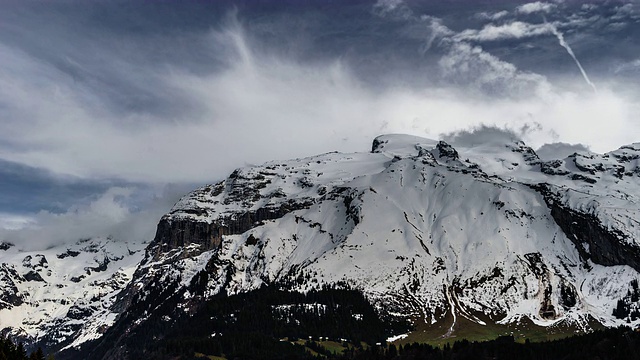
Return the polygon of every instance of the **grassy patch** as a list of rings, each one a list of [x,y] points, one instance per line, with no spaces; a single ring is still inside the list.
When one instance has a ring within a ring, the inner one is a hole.
[[[482,314],[473,314],[487,324],[481,325],[462,316],[458,315],[452,332],[447,335],[453,323],[453,317],[448,312],[444,319],[435,324],[426,324],[422,318],[414,319],[416,327],[407,337],[394,342],[395,344],[420,343],[425,343],[435,346],[442,347],[448,343],[452,345],[455,341],[465,339],[471,341],[486,341],[493,340],[501,336],[513,336],[516,342],[524,343],[527,339],[531,342],[541,342],[561,339],[585,333],[580,329],[574,324],[569,324],[565,322],[560,322],[552,326],[545,327],[537,325],[527,318],[517,323],[505,325],[495,323],[499,319],[494,319]],[[592,330],[599,330],[604,328],[598,321],[592,319],[587,323]]]
[[[441,347],[448,343],[451,344],[457,340],[466,339],[470,341],[485,341],[492,340],[504,335],[510,335],[511,331],[508,326],[497,324],[492,320],[486,317],[482,319],[488,325],[482,325],[457,315],[456,323],[451,334],[447,335],[453,323],[453,318],[449,312],[443,320],[435,324],[426,324],[423,319],[415,319],[416,328],[413,332],[409,333],[407,337],[396,342],[398,344],[403,344],[416,342],[421,343],[427,343],[431,345]]]
[[[319,341],[318,344],[319,344],[325,348],[325,349],[334,354],[340,354],[346,349],[347,349],[343,344],[333,341]]]
[[[355,348],[354,344],[350,343],[343,343],[335,341],[327,340],[322,341],[314,341],[314,343],[323,348],[325,354],[329,353],[334,355],[338,355],[342,354],[346,350],[350,350]],[[300,340],[292,341],[291,343],[305,346],[308,352],[315,356],[324,356],[326,355],[320,354],[307,346],[307,340],[298,339]],[[363,349],[368,349],[369,345],[361,341],[360,347]]]
[[[197,358],[203,358],[211,360],[228,360],[224,357],[210,355],[208,355],[201,353],[196,352],[194,355]]]

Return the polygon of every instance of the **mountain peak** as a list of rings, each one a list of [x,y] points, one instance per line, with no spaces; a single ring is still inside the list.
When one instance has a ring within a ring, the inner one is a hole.
[[[438,141],[411,135],[397,134],[388,134],[386,135],[380,135],[373,140],[372,149],[372,153],[386,153],[392,156],[399,156],[403,157],[408,156],[417,156],[421,147],[434,147],[438,142]]]

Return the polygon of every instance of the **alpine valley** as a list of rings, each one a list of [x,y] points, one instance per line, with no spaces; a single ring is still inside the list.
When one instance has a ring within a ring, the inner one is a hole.
[[[40,251],[24,252],[5,242],[0,249],[0,328],[10,338],[57,352],[56,358],[125,359],[160,357],[187,345],[179,339],[199,339],[203,354],[225,353],[219,347],[244,345],[239,339],[261,339],[287,345],[309,338],[342,343],[426,342],[439,343],[461,338],[488,339],[507,334],[522,339],[542,340],[609,327],[640,324],[640,195],[640,142],[603,154],[580,152],[554,159],[542,158],[520,140],[437,141],[404,135],[385,135],[374,138],[371,151],[356,153],[331,153],[237,169],[221,182],[199,188],[181,199],[158,223],[155,239],[145,244],[96,237]]]

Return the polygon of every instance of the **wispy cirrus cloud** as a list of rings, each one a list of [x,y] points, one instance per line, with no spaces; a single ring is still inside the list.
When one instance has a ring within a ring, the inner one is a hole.
[[[487,12],[485,11],[474,14],[474,18],[475,17],[479,19],[484,20],[496,21],[504,18],[508,16],[509,12],[505,10],[501,10],[503,11],[491,12]]]
[[[498,25],[491,24],[485,25],[481,30],[467,29],[455,35],[454,38],[461,41],[496,41],[508,39],[519,39],[537,36],[553,34],[554,25],[547,23],[535,24],[519,21],[514,21],[509,23]]]
[[[640,71],[640,59],[637,59],[615,66],[614,72],[617,73],[632,72],[636,72]]]
[[[453,79],[464,79],[465,84],[474,86],[466,88],[470,93],[474,90],[481,93],[488,93],[498,96],[511,97],[515,99],[532,96],[542,96],[552,92],[552,86],[543,75],[522,71],[512,64],[501,60],[485,51],[481,47],[472,45],[465,42],[456,42],[450,46],[449,52],[439,60],[439,64],[445,76]]]

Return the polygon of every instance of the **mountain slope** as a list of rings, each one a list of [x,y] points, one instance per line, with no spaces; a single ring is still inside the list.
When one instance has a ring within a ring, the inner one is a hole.
[[[63,346],[78,344],[100,337],[115,321],[117,314],[111,310],[115,297],[130,281],[136,266],[142,260],[144,244],[119,242],[108,238],[83,239],[75,243],[57,246],[41,251],[22,251],[5,242],[0,254],[0,327],[3,333],[26,344],[37,344],[46,348],[58,349]]]
[[[519,141],[454,147],[446,143],[403,135],[389,135],[376,138],[371,152],[350,154],[331,153],[308,158],[274,162],[237,170],[224,181],[201,188],[181,199],[160,222],[155,240],[150,244],[130,286],[121,294],[122,301],[138,311],[120,321],[118,333],[129,333],[145,322],[161,304],[147,299],[160,297],[174,304],[163,315],[168,327],[177,318],[197,312],[203,302],[218,293],[233,294],[254,290],[268,284],[301,291],[339,283],[361,290],[380,311],[412,319],[416,327],[443,326],[442,336],[454,336],[462,320],[484,326],[490,323],[513,324],[532,322],[542,327],[565,325],[587,330],[596,323],[613,326],[624,321],[612,315],[617,301],[626,295],[640,268],[638,179],[640,175],[640,143],[605,154],[581,153],[553,161],[541,161],[532,149]],[[190,288],[196,275],[201,286],[198,292]]]
[[[81,346],[89,337],[78,337],[70,344],[92,358],[128,358],[128,346],[152,346],[182,320],[199,313],[208,299],[253,291],[265,286],[302,292],[327,286],[357,289],[376,307],[378,313],[411,320],[416,329],[437,329],[430,334],[441,339],[457,335],[467,326],[490,328],[497,325],[517,329],[529,326],[551,329],[561,326],[584,331],[600,325],[613,326],[627,321],[637,323],[638,297],[631,294],[640,269],[640,180],[640,144],[628,145],[607,154],[581,153],[545,162],[520,140],[470,144],[444,142],[403,135],[386,135],[375,138],[371,152],[347,154],[332,153],[238,169],[222,182],[202,187],[181,199],[159,222],[156,236],[124,289],[111,297],[108,316],[120,315],[103,337],[94,331],[92,344]]]

